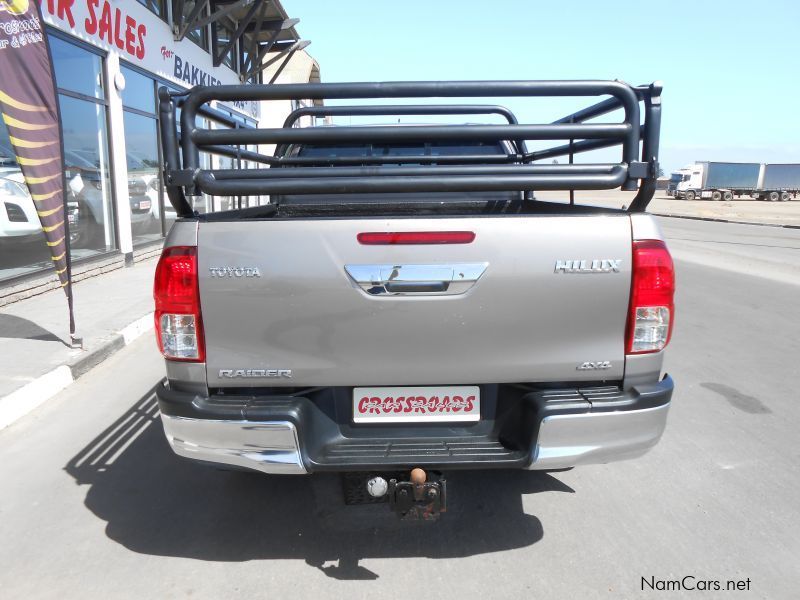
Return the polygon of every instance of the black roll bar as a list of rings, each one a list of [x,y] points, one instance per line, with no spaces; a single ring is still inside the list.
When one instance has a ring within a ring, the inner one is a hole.
[[[393,142],[406,143],[432,141],[438,142],[481,141],[493,142],[510,139],[514,136],[522,136],[526,139],[539,140],[582,138],[593,139],[613,139],[618,141],[628,137],[631,128],[630,124],[565,124],[561,125],[462,125],[395,127],[382,126],[370,127],[364,126],[317,128],[274,128],[239,130],[227,129],[195,129],[190,132],[192,147],[202,149],[206,146],[217,144],[259,144],[282,143],[302,144],[335,143],[388,143]]]
[[[454,115],[476,115],[495,114],[503,116],[510,125],[518,122],[515,115],[508,108],[498,105],[448,105],[409,105],[325,106],[317,106],[301,107],[291,112],[284,121],[283,127],[292,127],[296,121],[305,116],[319,117],[332,116],[385,116],[389,115],[408,116]]]
[[[655,189],[660,118],[660,83],[634,87],[618,81],[468,81],[464,82],[406,82],[214,86],[194,88],[188,92],[159,91],[165,178],[170,199],[181,217],[192,215],[184,195],[202,192],[221,195],[468,191],[523,191],[537,189],[607,189],[640,190],[628,210],[644,210]],[[281,128],[204,129],[196,125],[197,114],[208,114],[209,101],[422,98],[505,97],[611,97],[549,124],[519,124],[511,110],[495,104],[468,104],[332,106],[303,107],[291,112]],[[462,141],[508,142],[514,150],[506,156],[459,156],[455,153],[441,156],[302,157],[283,152],[289,144],[325,145],[345,143],[368,144],[458,142]],[[508,124],[318,127],[298,128],[293,126],[301,116],[382,115],[500,114]],[[200,152],[234,155],[270,165],[268,169],[232,171],[200,169]],[[574,154],[614,146],[621,147],[621,162],[604,165],[573,164]],[[525,151],[524,140],[565,140],[569,143],[533,153]],[[272,157],[239,149],[242,145],[276,143],[279,151]],[[624,120],[616,123],[589,123],[585,121],[622,108]],[[531,165],[534,161],[564,155],[571,157],[569,165]],[[182,136],[178,137],[175,111],[180,104]],[[644,102],[644,125],[641,121],[640,102]]]
[[[283,124],[284,128],[293,127],[300,118],[307,116],[314,118],[333,116],[425,116],[448,115],[485,115],[494,114],[502,116],[510,125],[519,123],[512,111],[506,107],[498,105],[471,105],[447,104],[445,105],[397,105],[315,106],[301,107],[293,111],[288,115]],[[521,153],[525,152],[524,140],[515,140],[516,150]],[[275,154],[280,154],[285,148],[279,147]]]
[[[433,176],[384,175],[380,176],[298,178],[242,179],[235,181],[236,193],[243,195],[276,194],[341,194],[398,192],[402,193],[423,192],[515,191],[526,189],[552,190],[567,189],[615,189],[625,181],[626,169],[620,165],[614,165],[608,173],[596,174],[496,174]],[[200,171],[196,178],[198,187],[206,193],[214,195],[228,195],[232,193],[231,181],[218,180],[212,171]]]

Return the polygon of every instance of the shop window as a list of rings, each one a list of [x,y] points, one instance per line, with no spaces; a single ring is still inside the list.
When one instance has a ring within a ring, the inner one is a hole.
[[[164,236],[176,218],[176,213],[169,200],[164,189],[159,166],[159,149],[156,114],[156,92],[161,83],[129,67],[121,66],[126,83],[122,94],[126,157],[128,176],[128,193],[133,241],[134,245],[159,240]]]
[[[128,191],[133,239],[134,245],[157,240],[162,237],[162,224],[161,219],[163,208],[160,193],[158,143],[155,118],[126,111],[123,118],[124,122],[128,179]],[[164,214],[166,220],[174,221],[175,215],[173,210],[170,215]]]
[[[155,114],[156,108],[154,80],[136,71],[123,66],[121,70],[125,80],[125,87],[121,94],[124,107],[132,108],[152,114]]]
[[[49,38],[57,84],[60,89],[103,100],[104,96],[102,70],[102,59],[97,55],[87,51],[80,47],[57,37],[51,35]]]
[[[164,0],[137,0],[137,2],[149,9],[152,12],[163,19],[167,18],[166,17],[165,3]]]
[[[114,220],[107,139],[105,106],[61,94],[59,100],[61,109],[64,140],[64,159],[68,190],[68,199],[75,209],[70,219],[70,234],[72,260],[114,249]]]
[[[101,56],[51,34],[49,38],[58,89],[64,141],[64,155],[66,187],[65,192],[69,226],[69,243],[73,261],[115,249],[115,224],[109,162],[106,107]],[[0,281],[52,268],[52,261],[42,233],[35,205],[26,186],[9,141],[7,129],[0,119],[0,230]]]

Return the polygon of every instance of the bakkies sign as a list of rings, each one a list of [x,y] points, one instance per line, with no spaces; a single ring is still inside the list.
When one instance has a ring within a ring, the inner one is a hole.
[[[192,64],[173,51],[169,51],[163,46],[161,50],[163,56],[172,58],[174,62],[174,67],[173,76],[181,80],[190,86],[212,86],[221,85],[224,83],[201,68]],[[239,110],[257,117],[257,103],[250,101],[235,101],[231,103]]]
[[[130,0],[39,0],[44,20],[49,24],[102,49],[117,51],[122,58],[163,78],[185,86],[239,84],[239,75],[226,66],[214,67],[210,54],[188,39],[176,42],[168,24],[141,4]],[[231,105],[237,110],[258,118],[258,104],[253,102],[241,102]],[[22,0],[0,0],[0,5],[12,4]]]

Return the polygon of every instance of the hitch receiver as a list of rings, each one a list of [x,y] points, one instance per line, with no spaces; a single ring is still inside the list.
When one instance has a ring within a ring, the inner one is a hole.
[[[446,482],[443,478],[436,481],[399,481],[395,479],[389,480],[388,494],[390,507],[401,519],[430,521],[438,519],[440,513],[446,512]]]

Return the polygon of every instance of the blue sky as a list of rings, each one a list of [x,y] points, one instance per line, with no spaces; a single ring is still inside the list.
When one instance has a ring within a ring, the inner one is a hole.
[[[502,0],[489,1],[457,0],[370,0],[308,1],[282,0],[289,15],[302,19],[297,28],[303,38],[313,41],[308,50],[320,63],[323,81],[366,81],[475,79],[620,79],[637,85],[659,79],[664,82],[661,162],[666,172],[699,159],[764,162],[800,162],[800,0],[647,2]],[[569,113],[580,104],[523,101],[511,99],[506,102],[526,122],[546,122]]]

